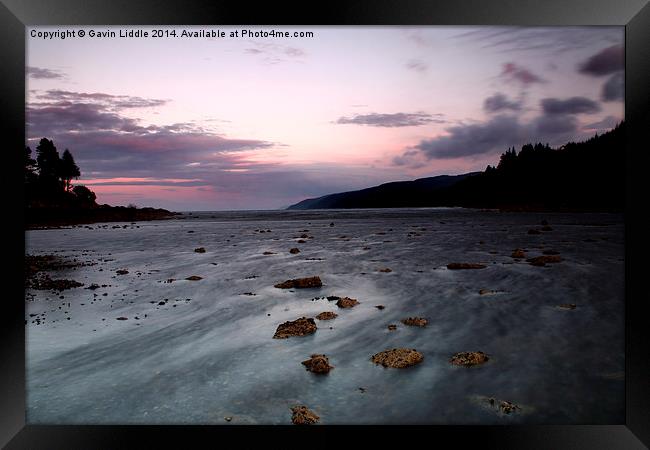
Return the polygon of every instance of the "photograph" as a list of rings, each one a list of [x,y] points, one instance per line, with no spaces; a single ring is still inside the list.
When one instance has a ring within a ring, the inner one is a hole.
[[[626,195],[626,26],[384,25],[173,25],[26,25],[25,30],[25,147],[12,150],[24,161],[25,424],[42,425],[626,425]]]

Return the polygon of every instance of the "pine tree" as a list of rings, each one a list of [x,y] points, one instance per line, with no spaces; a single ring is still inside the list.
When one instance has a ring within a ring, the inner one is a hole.
[[[80,171],[78,166],[77,166],[71,153],[66,149],[63,154],[59,164],[59,168],[58,173],[63,182],[64,186],[64,189],[67,193],[70,189],[70,183],[73,178],[77,179],[80,175]]]

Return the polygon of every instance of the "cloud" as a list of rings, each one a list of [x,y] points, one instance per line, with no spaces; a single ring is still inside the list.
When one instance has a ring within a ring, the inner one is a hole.
[[[427,71],[428,69],[428,64],[420,60],[410,60],[410,61],[406,63],[406,67],[411,70],[413,70],[422,73]]]
[[[624,72],[618,72],[609,77],[603,86],[601,96],[602,101],[624,101]]]
[[[576,118],[574,116],[568,114],[561,114],[543,115],[534,119],[531,123],[531,136],[546,136],[567,135],[576,131],[578,127]]]
[[[71,103],[90,103],[100,105],[106,108],[117,110],[122,109],[135,108],[156,107],[165,105],[169,100],[155,99],[148,99],[135,96],[113,95],[102,93],[82,93],[53,89],[55,90],[49,90],[35,96],[43,102],[66,104]]]
[[[430,114],[420,112],[416,113],[398,113],[386,114],[372,113],[360,115],[356,115],[352,117],[341,117],[334,123],[343,124],[351,124],[372,126],[379,127],[399,127],[418,126],[425,125],[429,123],[444,123],[445,121],[441,118],[442,114]]]
[[[261,61],[266,64],[275,64],[287,62],[301,62],[307,54],[302,48],[281,45],[270,42],[261,42],[249,40],[251,46],[243,50],[246,54],[261,56]]]
[[[57,71],[52,70],[44,68],[34,67],[27,67],[26,71],[27,75],[34,79],[61,79],[65,78],[65,75]]]
[[[596,45],[610,45],[622,43],[624,37],[622,27],[583,27],[478,27],[455,36],[455,39],[465,42],[478,44],[480,48],[493,50],[505,54],[524,53],[530,56],[542,54],[554,57],[566,52],[580,50],[586,47]]]
[[[503,64],[500,76],[506,80],[516,82],[526,86],[536,83],[543,83],[546,81],[529,70],[512,62],[507,63]]]
[[[444,130],[449,134],[429,139],[423,140],[413,148],[421,152],[429,159],[437,159],[456,158],[483,154],[498,150],[503,150],[503,148],[514,144],[523,138],[522,127],[516,117],[503,115],[492,118],[486,123],[453,126]]]
[[[583,128],[587,130],[603,131],[608,130],[614,128],[617,124],[621,122],[621,119],[617,118],[613,116],[607,116],[599,121],[584,125]]]
[[[579,72],[588,75],[597,77],[611,74],[620,71],[624,70],[624,49],[623,45],[614,45],[604,49],[588,58],[587,60],[579,64]]]
[[[484,110],[491,113],[498,112],[506,110],[518,111],[522,109],[522,105],[521,101],[512,101],[508,99],[505,95],[500,93],[497,93],[492,96],[485,99],[483,106]]]
[[[600,105],[594,101],[584,97],[572,97],[564,100],[553,98],[546,98],[541,101],[541,106],[545,115],[581,114],[592,114],[600,111],[601,109]]]

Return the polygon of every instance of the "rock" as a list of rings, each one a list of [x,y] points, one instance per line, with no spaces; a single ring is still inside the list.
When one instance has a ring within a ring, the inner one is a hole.
[[[510,414],[515,411],[521,409],[520,407],[508,401],[502,400],[498,402],[498,407],[499,411],[505,414]]]
[[[380,364],[385,367],[398,368],[405,368],[420,363],[423,359],[423,355],[414,349],[400,348],[393,348],[395,349],[386,350],[373,355],[371,359],[375,364]]]
[[[473,269],[482,269],[486,267],[487,266],[483,264],[473,263],[451,263],[447,265],[447,269],[452,270]]]
[[[538,235],[542,233],[538,230],[536,229],[529,229],[527,233],[530,235]]]
[[[301,239],[296,242],[298,243],[306,243],[306,241],[302,239]]]
[[[322,286],[322,280],[317,276],[312,277],[286,280],[287,281],[274,285],[274,287],[283,289],[300,288],[317,288]]]
[[[547,225],[546,225],[541,228],[541,231],[550,232],[548,231],[553,231],[553,228]]]
[[[404,324],[409,326],[413,326],[424,327],[427,325],[428,321],[427,319],[418,317],[408,317],[410,318],[403,319],[400,321]]]
[[[292,414],[292,423],[296,425],[309,425],[313,424],[318,423],[320,417],[306,407],[307,406],[299,405],[291,408]]]
[[[166,302],[165,301],[161,301],[157,303],[159,304],[158,305],[162,306],[166,305]]]
[[[544,266],[548,263],[557,263],[562,261],[561,257],[557,255],[543,255],[545,256],[540,256],[532,258],[525,260],[531,264],[531,265],[536,266]]]
[[[266,251],[262,254],[265,255],[271,255],[275,254],[274,252]]]
[[[377,310],[381,310],[385,309],[385,306],[383,305],[376,305],[375,308],[379,309]]]
[[[345,297],[339,299],[336,304],[339,308],[350,308],[355,306],[360,303],[355,299],[347,297]]]
[[[202,279],[202,277],[194,275],[187,277],[186,280],[193,281],[197,281]]]
[[[339,316],[338,315],[337,313],[331,312],[327,311],[329,312],[322,312],[315,316],[317,320],[331,320]]]
[[[302,234],[300,237],[300,238],[305,239],[306,239],[310,237],[306,234]]]
[[[297,248],[291,248],[289,252],[292,254],[295,254],[300,253],[300,250]]]
[[[126,317],[120,317],[116,318],[116,320],[128,320],[128,318]]]
[[[333,221],[332,223],[329,224],[330,227],[333,227],[334,225]]]
[[[129,271],[124,269],[120,269],[115,272],[119,275],[121,275],[128,274],[129,272]]]
[[[92,283],[91,285],[86,288],[87,289],[94,290],[100,288],[100,285],[95,283]]]
[[[557,255],[561,254],[557,251],[548,249],[549,250],[545,250],[541,253],[543,253],[543,255]]]
[[[512,258],[522,259],[526,257],[526,255],[523,249],[518,248],[514,250],[513,251],[511,255]]]
[[[483,364],[489,360],[489,356],[482,352],[479,351],[475,352],[465,352],[455,353],[450,360],[451,363],[455,365],[465,366],[466,367]]]
[[[309,360],[302,361],[302,364],[305,365],[307,370],[314,373],[321,374],[327,374],[334,367],[329,364],[328,358],[323,354],[312,354]]]
[[[389,268],[382,268],[377,271],[384,273],[389,273],[393,271]]]
[[[201,253],[205,253],[206,251],[204,247],[200,247],[195,249],[194,248],[194,252]]]
[[[232,421],[232,417],[224,417],[224,421],[225,420],[228,422]]]
[[[317,329],[314,319],[302,317],[294,321],[288,321],[279,325],[273,337],[275,339],[283,339],[295,336],[302,336],[314,333]]]
[[[397,326],[394,324],[389,324],[387,328],[389,329],[387,330],[393,331],[397,329]]]
[[[560,308],[570,310],[576,309],[577,305],[575,304],[562,304],[557,306]]]
[[[327,300],[329,301],[333,301],[338,300],[341,298],[338,296],[327,296]]]

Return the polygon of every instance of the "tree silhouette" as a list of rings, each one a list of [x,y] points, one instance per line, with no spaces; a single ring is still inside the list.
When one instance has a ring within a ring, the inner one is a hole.
[[[45,193],[55,193],[58,191],[59,181],[59,176],[60,158],[57,150],[52,141],[44,138],[40,140],[39,144],[36,148],[37,154],[38,179],[41,186],[41,190]]]
[[[78,201],[83,205],[94,205],[96,200],[96,196],[94,192],[93,192],[85,186],[81,185],[77,185],[72,188],[72,192],[76,195]]]
[[[77,166],[71,153],[66,149],[63,154],[59,164],[58,173],[63,182],[64,186],[64,189],[67,193],[70,189],[70,183],[73,178],[77,179],[80,175],[80,171],[78,166]]]

